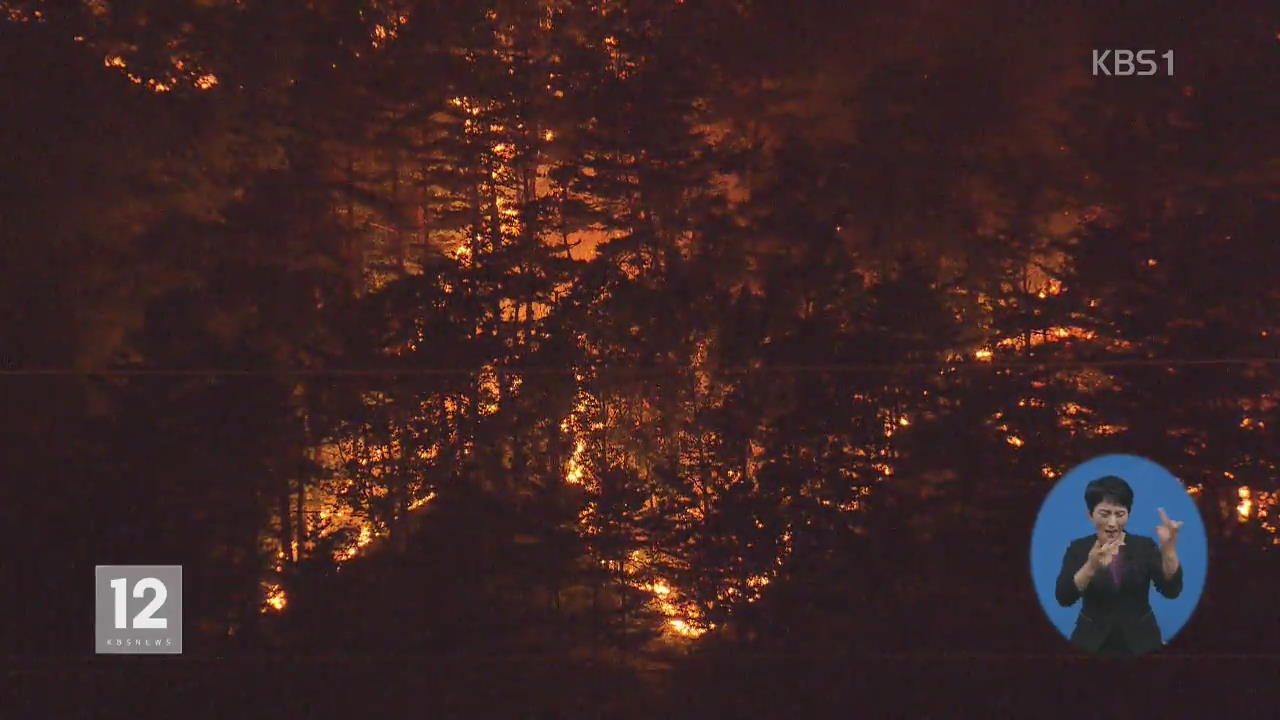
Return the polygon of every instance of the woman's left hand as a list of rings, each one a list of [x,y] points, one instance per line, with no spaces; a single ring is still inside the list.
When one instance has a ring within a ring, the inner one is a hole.
[[[1178,535],[1183,523],[1182,521],[1173,521],[1168,517],[1163,508],[1159,508],[1159,513],[1161,517],[1161,522],[1156,528],[1156,533],[1161,549],[1165,551],[1171,551],[1175,548]]]

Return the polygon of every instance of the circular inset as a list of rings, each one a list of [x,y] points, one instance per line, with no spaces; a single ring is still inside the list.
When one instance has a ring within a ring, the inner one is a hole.
[[[1158,464],[1140,456],[1116,454],[1097,457],[1077,466],[1052,488],[1039,510],[1031,541],[1031,571],[1037,595],[1051,623],[1079,650],[1106,655],[1137,655],[1161,648],[1186,624],[1200,599],[1207,572],[1207,538],[1198,509],[1180,481]],[[1175,559],[1177,569],[1169,575]]]

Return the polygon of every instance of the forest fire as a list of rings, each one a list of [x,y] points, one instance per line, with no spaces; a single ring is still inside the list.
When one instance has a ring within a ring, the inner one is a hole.
[[[948,33],[928,29],[945,3],[912,3],[900,23],[855,2],[801,12],[749,2],[502,3],[0,0],[6,96],[34,111],[5,114],[1,157],[14,158],[0,210],[2,394],[15,411],[1,440],[16,465],[15,498],[54,511],[12,514],[22,537],[38,536],[52,517],[95,541],[48,543],[49,567],[81,568],[148,549],[189,564],[189,648],[245,660],[298,653],[298,670],[273,663],[254,686],[316,688],[364,675],[382,688],[333,698],[357,718],[435,707],[463,716],[563,715],[608,695],[601,717],[822,715],[820,693],[780,711],[757,700],[756,686],[812,688],[830,675],[808,662],[854,649],[881,665],[877,658],[999,644],[991,661],[1042,675],[1055,661],[1005,662],[1035,652],[1037,611],[1017,544],[1048,493],[1080,498],[1062,477],[1093,453],[1150,454],[1185,478],[1203,522],[1188,525],[1231,559],[1280,544],[1275,466],[1278,309],[1274,142],[1261,128],[1268,74],[1223,55],[1212,65],[1218,89],[1092,80],[1069,68],[1088,38],[1113,35],[1124,11],[1098,18],[1050,3],[1030,9],[1045,29],[1014,42],[990,33],[990,13],[946,12]],[[18,592],[18,643],[71,632],[78,600]],[[1255,643],[1256,626],[1215,635],[1212,625],[1177,642]],[[969,566],[1002,569],[974,588],[952,548],[974,549]],[[1260,576],[1243,566],[1209,574],[1253,592]],[[457,710],[445,692],[493,703],[489,713]],[[425,681],[457,686],[422,703],[408,702]],[[1206,563],[1188,551],[1186,604]],[[703,700],[732,685],[728,710]],[[899,697],[872,677],[859,690]],[[992,78],[990,58],[1017,60]]]

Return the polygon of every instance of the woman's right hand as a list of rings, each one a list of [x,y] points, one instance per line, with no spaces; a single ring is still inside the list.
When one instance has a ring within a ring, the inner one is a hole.
[[[1121,540],[1122,539],[1118,538],[1109,542],[1103,543],[1101,539],[1097,540],[1089,553],[1088,564],[1093,570],[1100,570],[1108,567],[1114,557],[1119,551]]]

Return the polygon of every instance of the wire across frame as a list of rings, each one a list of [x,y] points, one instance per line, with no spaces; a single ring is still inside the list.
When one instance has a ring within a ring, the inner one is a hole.
[[[589,372],[593,375],[661,375],[689,369],[689,365],[667,364],[643,365],[616,365],[584,363],[580,365],[514,365],[478,367],[436,367],[414,366],[354,368],[315,367],[242,368],[26,368],[0,369],[0,376],[36,377],[44,376],[115,377],[149,376],[192,377],[215,376],[301,376],[320,377],[453,376],[488,372],[535,375]],[[704,367],[712,372],[730,374],[777,373],[849,373],[906,370],[966,371],[1001,369],[1069,369],[1143,367],[1198,367],[1280,365],[1280,357],[1229,357],[1225,358],[1127,358],[1080,360],[973,361],[946,363],[931,362],[714,365]]]

